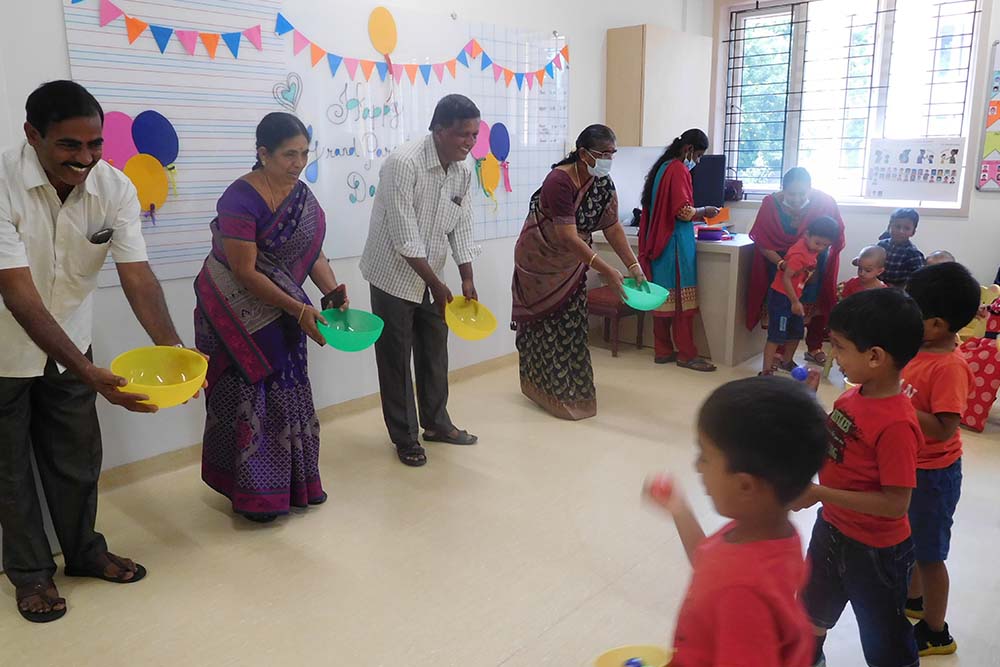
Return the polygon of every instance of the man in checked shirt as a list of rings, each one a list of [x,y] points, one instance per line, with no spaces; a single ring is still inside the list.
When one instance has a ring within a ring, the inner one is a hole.
[[[367,242],[361,261],[361,273],[370,284],[372,311],[386,322],[383,334],[375,346],[383,414],[389,434],[402,464],[418,468],[427,462],[426,454],[418,439],[418,412],[424,440],[460,445],[475,445],[477,437],[455,427],[448,414],[448,330],[442,314],[453,297],[443,278],[449,246],[459,268],[464,297],[477,299],[471,261],[480,253],[473,241],[472,214],[470,198],[471,172],[465,161],[477,140],[481,114],[472,100],[460,95],[448,95],[438,102],[427,136],[399,147],[387,159],[380,173],[380,186],[374,202]],[[415,401],[410,366],[412,356],[417,393]]]

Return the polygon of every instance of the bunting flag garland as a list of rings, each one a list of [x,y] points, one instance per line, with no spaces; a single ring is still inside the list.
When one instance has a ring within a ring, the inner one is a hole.
[[[518,72],[502,66],[490,56],[476,39],[469,40],[452,59],[443,62],[419,64],[400,64],[385,60],[376,61],[337,55],[322,48],[299,31],[282,13],[278,13],[275,22],[274,33],[279,36],[286,36],[291,32],[293,40],[292,51],[297,57],[308,45],[314,68],[324,55],[329,59],[332,76],[336,75],[342,63],[347,74],[352,81],[359,80],[359,70],[365,81],[370,81],[375,70],[383,82],[390,76],[398,85],[404,78],[414,85],[420,80],[428,86],[434,78],[443,83],[446,73],[457,79],[457,67],[459,63],[467,68],[472,69],[471,60],[480,59],[480,71],[491,71],[495,82],[500,83],[501,79],[507,88],[515,81],[519,90],[527,84],[530,91],[536,86],[543,87],[545,78],[556,79],[556,70],[562,71],[569,62],[569,46],[564,46],[540,69]],[[250,36],[243,32],[249,41]]]
[[[103,29],[123,16],[129,44],[134,44],[148,29],[154,40],[161,54],[166,53],[172,37],[176,36],[177,40],[188,55],[195,55],[199,37],[210,59],[215,59],[220,39],[224,41],[234,58],[238,59],[241,42],[244,38],[259,51],[263,51],[262,30],[261,24],[243,30],[223,33],[180,29],[171,26],[153,25],[136,17],[127,15],[124,11],[110,0],[100,0],[99,9],[99,24]],[[276,32],[281,35],[293,28],[286,22],[282,23],[283,17],[279,14]],[[71,0],[75,4],[84,0]]]

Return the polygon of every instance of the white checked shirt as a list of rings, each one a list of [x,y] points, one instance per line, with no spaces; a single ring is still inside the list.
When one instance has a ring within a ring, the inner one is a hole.
[[[405,144],[391,154],[380,171],[380,184],[374,203],[367,242],[360,264],[363,277],[375,287],[398,298],[417,303],[422,302],[427,285],[403,258],[426,258],[436,275],[442,279],[449,246],[458,265],[471,262],[480,252],[473,239],[471,199],[470,192],[471,172],[466,163],[452,163],[447,172],[442,167],[432,135],[425,138]]]
[[[147,253],[141,230],[139,201],[134,186],[124,174],[103,161],[93,168],[84,185],[75,188],[63,204],[50,183],[32,147],[26,143],[0,154],[0,270],[28,267],[44,305],[82,353],[91,345],[93,292],[97,285],[97,277],[109,250],[116,263],[147,261]],[[31,340],[0,299],[0,377],[17,378],[42,376],[48,356]],[[114,230],[110,242],[96,245],[89,240],[92,234],[106,228]]]

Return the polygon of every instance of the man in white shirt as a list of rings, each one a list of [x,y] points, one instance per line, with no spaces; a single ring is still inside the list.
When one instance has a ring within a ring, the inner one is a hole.
[[[380,172],[380,185],[374,204],[368,238],[361,262],[362,275],[370,282],[372,310],[386,322],[384,332],[375,346],[383,413],[390,437],[401,463],[418,468],[426,463],[426,454],[418,439],[418,408],[425,441],[464,445],[476,444],[477,437],[455,427],[447,413],[448,387],[447,327],[442,314],[453,296],[442,279],[449,246],[460,272],[464,297],[477,299],[471,262],[479,252],[473,241],[470,185],[472,172],[464,162],[477,140],[481,113],[472,101],[461,95],[448,95],[437,104],[430,127],[431,135],[400,147],[390,155]],[[415,402],[410,367],[412,355],[417,391]]]
[[[46,535],[31,465],[32,451],[69,576],[92,577],[116,583],[135,583],[146,574],[143,567],[109,552],[104,537],[95,531],[98,481],[103,450],[96,408],[96,394],[133,412],[153,412],[157,408],[140,402],[147,397],[121,392],[125,380],[91,363],[92,302],[98,274],[109,251],[116,264],[122,288],[139,322],[157,345],[182,345],[169,315],[161,289],[148,264],[135,188],[126,176],[101,160],[103,112],[97,100],[76,83],[56,80],[39,87],[26,101],[25,143],[0,155],[0,334],[0,498],[4,570],[15,587],[19,612],[32,622],[50,622],[66,614],[66,601],[59,597],[52,579],[56,569]]]

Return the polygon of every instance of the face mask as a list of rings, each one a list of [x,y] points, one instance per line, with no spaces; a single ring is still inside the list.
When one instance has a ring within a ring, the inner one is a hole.
[[[610,175],[613,162],[611,159],[602,159],[594,157],[596,163],[592,166],[588,164],[588,173],[596,178],[602,178]],[[593,156],[593,154],[588,150],[587,152]]]
[[[684,164],[689,171],[693,169],[697,164],[694,160],[689,159],[685,159]]]

